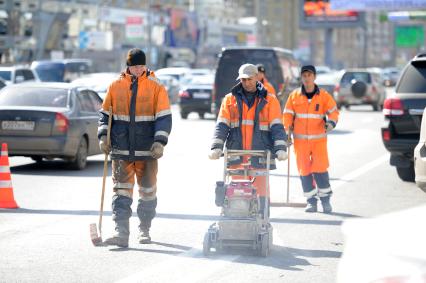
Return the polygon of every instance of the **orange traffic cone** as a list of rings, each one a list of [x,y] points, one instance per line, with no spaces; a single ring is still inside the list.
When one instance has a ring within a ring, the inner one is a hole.
[[[2,145],[0,159],[0,208],[19,208],[17,204],[14,199],[13,190],[10,171],[8,153],[7,144],[3,143]]]

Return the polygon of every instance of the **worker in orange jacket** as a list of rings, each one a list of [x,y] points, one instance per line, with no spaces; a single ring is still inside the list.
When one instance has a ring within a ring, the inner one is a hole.
[[[283,114],[284,125],[287,132],[292,131],[294,142],[294,149],[298,168],[304,193],[308,203],[306,212],[317,212],[317,197],[320,198],[323,208],[323,213],[332,213],[332,208],[330,202],[332,192],[329,181],[328,169],[329,163],[327,149],[327,134],[336,127],[339,114],[336,104],[332,96],[323,89],[321,89],[315,84],[316,72],[315,66],[310,65],[302,67],[301,71],[302,83],[302,87],[293,91],[288,98]]]
[[[218,117],[211,151],[209,155],[210,159],[218,159],[221,155],[225,143],[227,149],[236,150],[269,150],[272,152],[271,169],[275,169],[275,158],[282,161],[287,159],[286,144],[286,137],[281,117],[281,112],[279,103],[276,97],[272,94],[268,94],[263,85],[257,82],[257,67],[252,64],[244,64],[239,69],[239,74],[237,78],[240,82],[232,88],[231,93],[227,94],[222,102]],[[228,160],[228,165],[234,168],[243,163],[250,162],[251,166],[255,168],[266,168],[266,159],[253,156],[249,161],[247,157],[230,157]],[[269,198],[265,184],[266,176],[257,176],[254,181],[254,185],[261,200],[261,204],[260,211],[264,211],[265,197]]]
[[[276,95],[276,93],[275,89],[271,83],[267,80],[266,75],[265,77],[266,72],[265,68],[263,64],[258,64],[257,67],[258,71],[258,75],[257,80],[262,83],[265,89],[267,90],[268,94],[271,94]]]
[[[138,240],[143,244],[152,242],[149,232],[152,220],[155,216],[157,203],[156,190],[158,164],[157,159],[162,158],[164,146],[167,144],[172,124],[172,120],[168,96],[166,90],[146,67],[146,59],[145,54],[142,50],[135,48],[128,51],[126,63],[127,70],[113,82],[109,87],[101,110],[98,131],[99,144],[102,151],[107,154],[111,152],[113,188],[114,192],[112,203],[112,213],[115,224],[115,232],[113,236],[105,240],[104,244],[127,247],[129,238],[129,219],[132,214],[131,205],[133,201],[133,190],[136,174],[139,196],[137,212],[140,222]],[[108,147],[107,135],[109,111],[112,106],[111,145]]]

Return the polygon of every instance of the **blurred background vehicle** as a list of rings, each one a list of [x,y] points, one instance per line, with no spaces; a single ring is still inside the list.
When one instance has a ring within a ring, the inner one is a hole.
[[[401,70],[398,68],[384,68],[383,71],[384,82],[385,86],[390,87],[394,86],[396,85],[401,73]]]
[[[386,96],[386,92],[380,74],[376,71],[365,69],[349,69],[344,71],[339,83],[335,88],[334,95],[339,109],[343,106],[349,109],[350,105],[371,105],[374,111],[382,110],[383,102]]]
[[[156,70],[154,72],[156,76],[163,75],[167,75],[172,76],[176,79],[177,79],[180,84],[182,79],[185,75],[189,74],[191,69],[186,67],[171,67],[167,68],[164,68]]]
[[[164,75],[155,73],[156,76],[165,87],[168,94],[170,103],[174,104],[177,103],[178,99],[178,95],[180,84],[178,80],[174,76],[168,75]]]
[[[390,165],[395,166],[399,177],[403,180],[413,182],[415,181],[414,163],[414,149],[419,142],[421,123],[424,110],[426,106],[426,53],[421,53],[413,58],[404,69],[393,94],[385,100],[384,105],[383,112],[385,119],[385,123],[381,130],[383,143],[385,147],[391,154],[390,161]],[[425,155],[422,150],[421,155]]]
[[[92,62],[88,59],[65,59],[63,60],[57,60],[35,61],[32,62],[31,67],[36,73],[41,81],[46,82],[69,82],[91,72],[91,68]]]
[[[329,94],[333,96],[337,85],[339,84],[342,74],[342,72],[334,71],[330,71],[332,72],[322,73],[317,74],[315,82],[319,87],[325,89]]]
[[[102,100],[104,99],[106,95],[107,89],[112,82],[118,78],[120,74],[118,73],[108,72],[104,72],[106,73],[90,73],[72,81],[72,84],[76,86],[83,86],[94,91],[99,95]]]
[[[195,76],[190,79],[186,84],[187,85],[182,86],[179,92],[179,102],[180,114],[183,119],[187,118],[189,113],[193,112],[197,112],[200,118],[203,119],[205,113],[211,113],[212,93],[214,79],[213,75],[204,75],[202,76]]]
[[[39,80],[37,74],[31,70],[31,68],[24,66],[9,66],[7,67],[4,66],[0,67],[0,76],[6,83],[7,84],[12,84],[25,82],[30,81],[37,81]]]
[[[285,87],[287,93],[295,88],[299,86],[298,73],[299,64],[290,50],[279,48],[266,48],[244,47],[231,47],[227,48],[223,48],[218,60],[218,64],[215,75],[212,103],[212,113],[217,114],[220,108],[221,102],[224,96],[229,93],[232,87],[238,83],[236,79],[238,75],[238,70],[241,65],[246,63],[257,64],[263,64],[265,67],[267,80],[275,87],[279,100],[281,90]]]
[[[97,132],[98,114],[102,101],[95,91],[77,87],[64,83],[28,83],[7,86],[0,91],[0,137],[2,142],[6,142],[9,147],[9,156],[23,156],[30,157],[39,163],[44,159],[62,158],[69,163],[71,169],[82,169],[86,167],[87,156],[101,153],[98,144]]]
[[[426,117],[426,107],[423,112],[421,124],[420,135],[419,141],[417,145],[414,150],[414,161],[415,179],[416,185],[424,191],[426,192]]]
[[[426,206],[420,206],[405,210],[394,212],[368,219],[352,219],[346,220],[343,224],[342,229],[345,239],[345,244],[343,253],[338,265],[337,278],[337,283],[406,283],[415,282],[422,283],[426,282],[426,246],[424,243],[426,236],[426,226],[418,224],[423,222],[426,211]]]

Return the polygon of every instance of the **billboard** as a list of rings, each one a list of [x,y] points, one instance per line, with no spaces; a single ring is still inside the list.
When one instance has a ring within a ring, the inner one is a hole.
[[[364,14],[360,12],[352,10],[335,10],[331,9],[331,5],[330,0],[304,0],[300,2],[300,27],[309,29],[312,28],[324,28],[347,27],[358,27],[364,25]]]
[[[174,9],[170,9],[169,13],[170,17],[170,23],[167,28],[165,35],[165,41],[168,47],[189,48],[195,50],[197,49],[199,37],[199,31],[197,17],[195,13],[182,10]]]
[[[419,48],[424,46],[424,30],[423,26],[398,26],[396,27],[395,28],[395,43],[397,47],[410,48]]]
[[[335,10],[349,10],[366,11],[389,10],[409,10],[413,9],[415,10],[422,9],[426,9],[426,0],[355,0],[331,0],[331,8]]]

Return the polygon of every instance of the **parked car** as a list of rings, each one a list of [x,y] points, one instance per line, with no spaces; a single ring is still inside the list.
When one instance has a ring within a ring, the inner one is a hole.
[[[369,219],[357,218],[350,219],[345,221],[342,226],[342,231],[345,238],[345,243],[343,252],[338,266],[336,283],[406,283],[415,282],[422,283],[426,282],[426,247],[425,243],[426,233],[426,226],[422,225],[426,211],[426,205],[411,208],[374,217]]]
[[[182,87],[179,92],[179,102],[180,114],[183,119],[186,119],[189,113],[193,112],[197,112],[200,118],[203,119],[205,113],[210,113],[211,107],[212,93],[214,78],[212,75],[207,75],[203,76],[196,76],[191,79],[187,84],[188,85]]]
[[[383,81],[379,72],[366,69],[349,69],[344,71],[339,83],[336,87],[334,94],[338,108],[344,106],[348,108],[352,105],[371,105],[374,111],[380,111],[382,108],[384,99],[386,98],[386,91],[383,85]]]
[[[218,60],[218,63],[215,75],[212,103],[212,113],[217,114],[220,108],[221,102],[225,95],[229,93],[232,87],[237,84],[236,78],[238,75],[238,70],[241,65],[245,63],[257,64],[261,63],[265,66],[267,78],[277,91],[279,98],[285,97],[280,95],[285,83],[286,85],[286,94],[299,86],[299,63],[294,57],[292,51],[280,48],[267,48],[245,47],[230,47],[228,48],[223,48]]]
[[[40,80],[44,82],[70,82],[82,76],[91,72],[92,61],[88,59],[64,59],[62,60],[56,60],[36,61],[32,62],[31,67],[37,74]]]
[[[105,72],[101,73],[90,73],[72,81],[72,84],[76,86],[83,86],[88,88],[96,92],[100,96],[102,100],[104,99],[106,95],[107,89],[112,82],[118,78],[120,74],[119,73],[109,72]]]
[[[26,82],[32,82],[37,81],[39,80],[37,75],[30,67],[22,66],[10,66],[8,67],[0,67],[0,76],[6,83],[7,84],[12,84]]]
[[[82,169],[86,166],[87,156],[101,153],[98,144],[97,133],[98,111],[101,106],[102,101],[96,92],[83,88],[76,87],[65,83],[30,83],[7,86],[0,91],[0,141],[8,143],[9,156],[23,156],[30,157],[39,163],[44,159],[62,158],[68,162],[73,169]]]
[[[406,66],[395,88],[395,93],[393,94],[384,101],[384,107],[383,111],[385,119],[385,123],[381,130],[383,143],[386,149],[391,153],[390,164],[396,167],[398,175],[403,181],[415,182],[414,163],[414,150],[419,141],[421,124],[423,113],[426,106],[426,53],[415,56]]]

